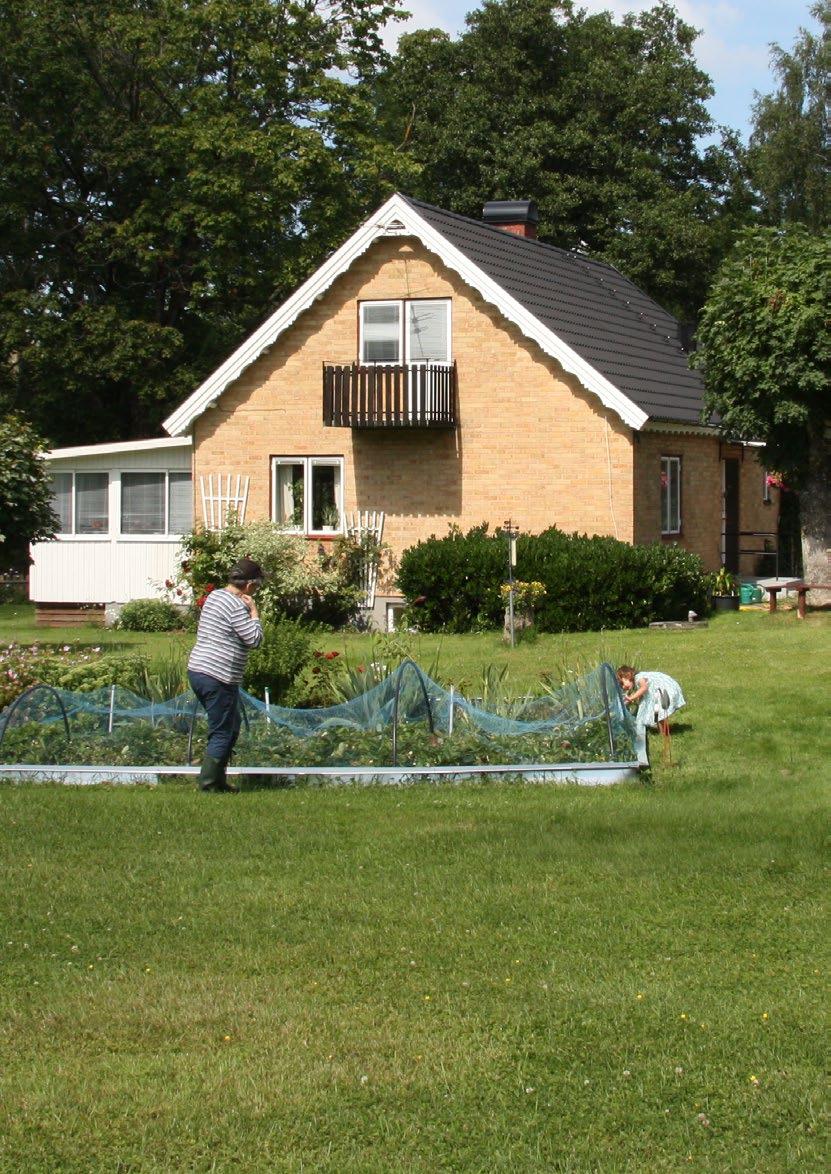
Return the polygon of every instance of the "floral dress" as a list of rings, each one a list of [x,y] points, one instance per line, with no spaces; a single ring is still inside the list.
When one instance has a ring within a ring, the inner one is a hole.
[[[680,685],[674,679],[663,673],[655,671],[636,673],[634,681],[637,688],[646,680],[647,688],[639,702],[635,717],[635,747],[639,765],[649,766],[647,744],[647,727],[654,727],[684,705],[685,701]]]
[[[654,727],[686,704],[680,685],[672,677],[658,671],[638,672],[635,676],[635,684],[638,688],[643,682],[647,681],[647,690],[640,700],[635,718],[636,726],[639,732],[645,732],[647,727]]]

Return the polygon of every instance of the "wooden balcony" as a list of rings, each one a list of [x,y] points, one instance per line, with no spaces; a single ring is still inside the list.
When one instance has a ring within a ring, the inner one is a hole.
[[[456,424],[456,362],[451,364],[367,365],[351,364],[347,365],[323,364],[323,422],[325,426],[360,428],[454,428]]]

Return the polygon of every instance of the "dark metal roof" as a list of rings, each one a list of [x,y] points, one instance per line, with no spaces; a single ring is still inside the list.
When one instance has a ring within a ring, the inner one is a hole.
[[[702,420],[704,383],[699,373],[688,366],[688,355],[682,346],[682,325],[615,268],[590,257],[519,236],[408,197],[403,197],[433,228],[652,419],[699,425]]]

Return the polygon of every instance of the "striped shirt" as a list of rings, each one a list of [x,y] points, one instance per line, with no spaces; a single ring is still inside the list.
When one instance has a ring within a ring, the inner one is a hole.
[[[223,588],[209,594],[203,605],[198,625],[196,642],[188,662],[188,670],[203,673],[227,684],[241,684],[249,651],[260,645],[264,636],[260,621],[252,618],[247,608],[238,596]]]

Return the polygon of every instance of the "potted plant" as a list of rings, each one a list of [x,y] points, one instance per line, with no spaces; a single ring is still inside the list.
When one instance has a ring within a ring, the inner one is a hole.
[[[738,582],[736,577],[723,566],[712,577],[712,598],[714,609],[718,611],[738,610],[740,601]]]

